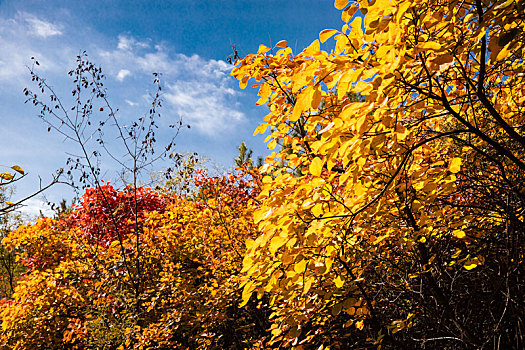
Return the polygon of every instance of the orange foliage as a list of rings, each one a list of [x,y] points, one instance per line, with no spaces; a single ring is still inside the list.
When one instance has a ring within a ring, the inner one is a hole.
[[[41,219],[34,225],[27,225],[12,233],[4,242],[10,246],[23,248],[19,255],[29,269],[27,273],[19,282],[11,299],[3,302],[4,307],[0,314],[4,330],[2,340],[5,347],[35,348],[51,344],[55,347],[84,348],[88,345],[103,348],[218,348],[248,344],[265,331],[266,316],[255,307],[239,309],[240,297],[240,272],[245,239],[256,237],[257,231],[251,219],[249,204],[257,193],[257,182],[247,173],[210,178],[202,172],[196,182],[200,192],[196,198],[172,197],[170,205],[166,206],[166,197],[148,189],[138,189],[140,233],[140,252],[136,252],[133,206],[135,194],[131,188],[118,192],[108,185],[103,188],[103,192],[89,189],[83,197],[84,202],[63,220]],[[262,327],[240,333],[236,330],[258,322]],[[109,210],[116,216],[118,231],[114,230]],[[127,255],[128,268],[122,253]],[[135,287],[138,280],[139,295]]]

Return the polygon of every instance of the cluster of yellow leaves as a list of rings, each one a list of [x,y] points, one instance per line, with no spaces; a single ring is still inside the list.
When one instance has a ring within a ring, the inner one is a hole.
[[[379,0],[346,1],[338,0],[334,3],[342,12],[344,24],[340,30],[328,29],[321,32],[320,37],[296,56],[284,41],[272,49],[261,45],[258,52],[238,61],[232,73],[244,88],[250,79],[256,79],[260,98],[257,104],[267,103],[270,112],[254,133],[268,132],[268,148],[282,147],[266,158],[264,184],[259,199],[262,203],[254,215],[262,233],[255,241],[248,241],[243,270],[246,274],[243,297],[246,303],[254,293],[259,298],[267,294],[274,309],[272,336],[275,342],[285,340],[297,347],[316,340],[331,321],[362,329],[367,322],[376,335],[384,322],[396,321],[399,326],[412,324],[401,319],[380,320],[382,284],[401,291],[411,285],[414,278],[430,281],[435,273],[433,247],[446,239],[455,248],[441,253],[451,269],[462,264],[468,271],[484,263],[483,256],[477,256],[472,241],[504,222],[503,214],[476,208],[478,199],[463,184],[479,174],[489,189],[509,177],[511,183],[522,186],[514,175],[524,171],[524,137],[519,133],[525,121],[521,109],[525,99],[523,76],[524,32],[520,6],[508,1],[504,3],[420,0],[401,1]],[[336,46],[329,52],[320,49],[320,44],[333,37]]]
[[[4,172],[0,173],[0,180],[2,183],[3,184],[4,182],[13,180],[15,178],[15,174],[12,173],[8,171],[9,172]],[[15,171],[15,172],[19,174],[24,175],[24,171],[20,166],[16,165],[12,166],[9,168]]]
[[[30,268],[36,267],[40,269],[57,266],[62,261],[71,259],[72,250],[71,247],[80,239],[74,231],[69,234],[63,234],[66,229],[64,222],[60,222],[49,218],[41,218],[34,224],[30,224],[18,227],[16,235],[9,235],[3,239],[3,243],[7,249],[13,250],[17,247],[25,247],[17,255],[18,260]]]
[[[4,186],[16,181],[21,178],[16,178],[17,173],[23,177],[25,173],[24,171],[21,167],[17,165],[12,166],[8,168],[15,171],[15,174],[10,171],[1,172],[0,175],[0,186]],[[0,209],[0,213],[4,213],[15,205],[15,203],[8,201],[2,201]]]
[[[221,325],[242,324],[242,320],[234,320],[238,315],[228,314],[227,309],[232,308],[236,309],[239,302],[239,275],[245,239],[254,235],[255,231],[253,222],[246,220],[250,214],[240,208],[234,214],[230,208],[219,208],[220,204],[213,199],[209,199],[205,206],[182,201],[174,205],[164,214],[151,217],[144,234],[144,239],[148,244],[147,256],[145,266],[152,267],[144,273],[154,276],[160,272],[159,282],[147,289],[145,294],[148,302],[144,303],[144,308],[149,311],[168,310],[159,322],[149,325],[149,329],[155,331],[157,335],[153,338],[143,339],[142,345],[147,347],[158,342],[158,338],[171,339],[170,346],[184,346],[173,342],[182,335],[189,338],[194,347],[204,348],[216,341]],[[136,328],[134,332],[143,330]]]

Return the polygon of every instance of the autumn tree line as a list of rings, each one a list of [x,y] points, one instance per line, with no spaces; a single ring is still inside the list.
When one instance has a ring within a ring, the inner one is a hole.
[[[268,113],[255,132],[267,134],[268,148],[274,150],[260,165],[252,164],[247,148],[240,149],[235,172],[213,176],[196,166],[195,160],[173,156],[174,166],[154,188],[138,186],[138,173],[159,156],[170,154],[171,144],[156,154],[153,147],[161,94],[154,95],[150,113],[119,135],[128,153],[122,164],[129,176],[127,186],[117,188],[103,181],[84,131],[87,121],[63,106],[46,81],[31,71],[40,93],[51,95],[51,105],[26,89],[27,100],[39,108],[44,122],[79,145],[83,153],[65,171],[83,192],[80,202],[70,210],[6,232],[1,250],[16,257],[8,266],[17,267],[10,284],[2,282],[0,347],[10,349],[522,349],[525,345],[525,283],[524,279],[525,225],[525,2],[518,0],[487,1],[391,0],[334,1],[341,14],[343,27],[323,30],[312,44],[297,54],[283,41],[237,60],[231,74],[244,89],[250,82],[259,89],[259,105],[267,105]],[[80,54],[77,68],[70,72],[75,84],[73,111],[104,111],[104,117],[91,125],[96,129],[119,122],[104,90],[102,72]],[[2,175],[2,187],[24,170],[14,167]],[[93,94],[88,103],[79,92],[83,89]],[[111,146],[96,140],[104,150]]]

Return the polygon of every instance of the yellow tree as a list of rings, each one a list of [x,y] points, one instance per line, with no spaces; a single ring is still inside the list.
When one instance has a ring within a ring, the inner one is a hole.
[[[0,238],[4,238],[14,228],[20,225],[22,220],[21,214],[16,212],[23,204],[27,200],[39,194],[59,181],[61,170],[58,173],[48,185],[23,198],[12,201],[16,183],[24,178],[27,174],[20,166],[14,165],[9,167],[0,165],[0,168],[7,168],[6,171],[0,170]],[[7,297],[13,293],[15,282],[22,269],[20,265],[15,261],[15,254],[0,243],[0,293],[1,297]]]
[[[284,40],[271,49],[261,45],[258,51],[237,62],[232,74],[244,88],[251,78],[258,82],[260,101],[268,105],[269,113],[255,133],[270,129],[268,148],[282,147],[266,159],[260,208],[254,214],[262,233],[255,241],[249,241],[245,264],[244,302],[266,294],[274,311],[272,328],[273,342],[299,348],[311,344],[343,348],[377,345],[396,348],[438,347],[442,348],[523,347],[524,287],[523,281],[525,188],[524,81],[525,4],[521,1],[364,0],[360,1],[335,0],[335,6],[342,11],[342,29],[325,29],[311,45],[295,56]],[[321,50],[321,43],[334,39],[330,51]]]

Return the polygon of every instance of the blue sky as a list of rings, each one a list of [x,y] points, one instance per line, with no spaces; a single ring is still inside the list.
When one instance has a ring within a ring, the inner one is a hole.
[[[151,73],[162,72],[163,98],[164,102],[158,140],[160,145],[169,140],[171,129],[166,128],[180,116],[192,129],[184,129],[176,140],[176,152],[193,152],[210,159],[213,166],[228,169],[237,153],[236,147],[244,140],[257,156],[267,154],[262,136],[252,137],[253,131],[266,113],[265,106],[256,107],[256,89],[240,90],[236,81],[228,75],[231,68],[225,61],[231,53],[230,43],[235,44],[241,56],[257,51],[259,44],[270,45],[286,39],[295,52],[299,52],[317,38],[320,31],[326,28],[341,28],[340,11],[334,9],[332,0],[198,1],[8,1],[0,1],[0,165],[21,165],[30,175],[17,184],[17,198],[38,188],[39,176],[45,184],[55,170],[65,166],[66,152],[75,153],[75,145],[65,142],[57,133],[48,133],[46,125],[36,117],[38,110],[24,102],[23,88],[32,86],[27,67],[33,55],[39,62],[38,71],[65,99],[69,98],[72,85],[67,73],[75,65],[75,58],[81,50],[86,50],[90,60],[101,66],[107,76],[106,83],[112,105],[120,109],[118,116],[125,124],[146,113],[153,89]],[[62,198],[71,198],[72,192],[63,184],[46,192],[46,198],[56,203]],[[115,167],[107,164],[106,180],[113,180],[116,176]],[[26,211],[34,210],[41,204],[41,199],[30,201]]]

